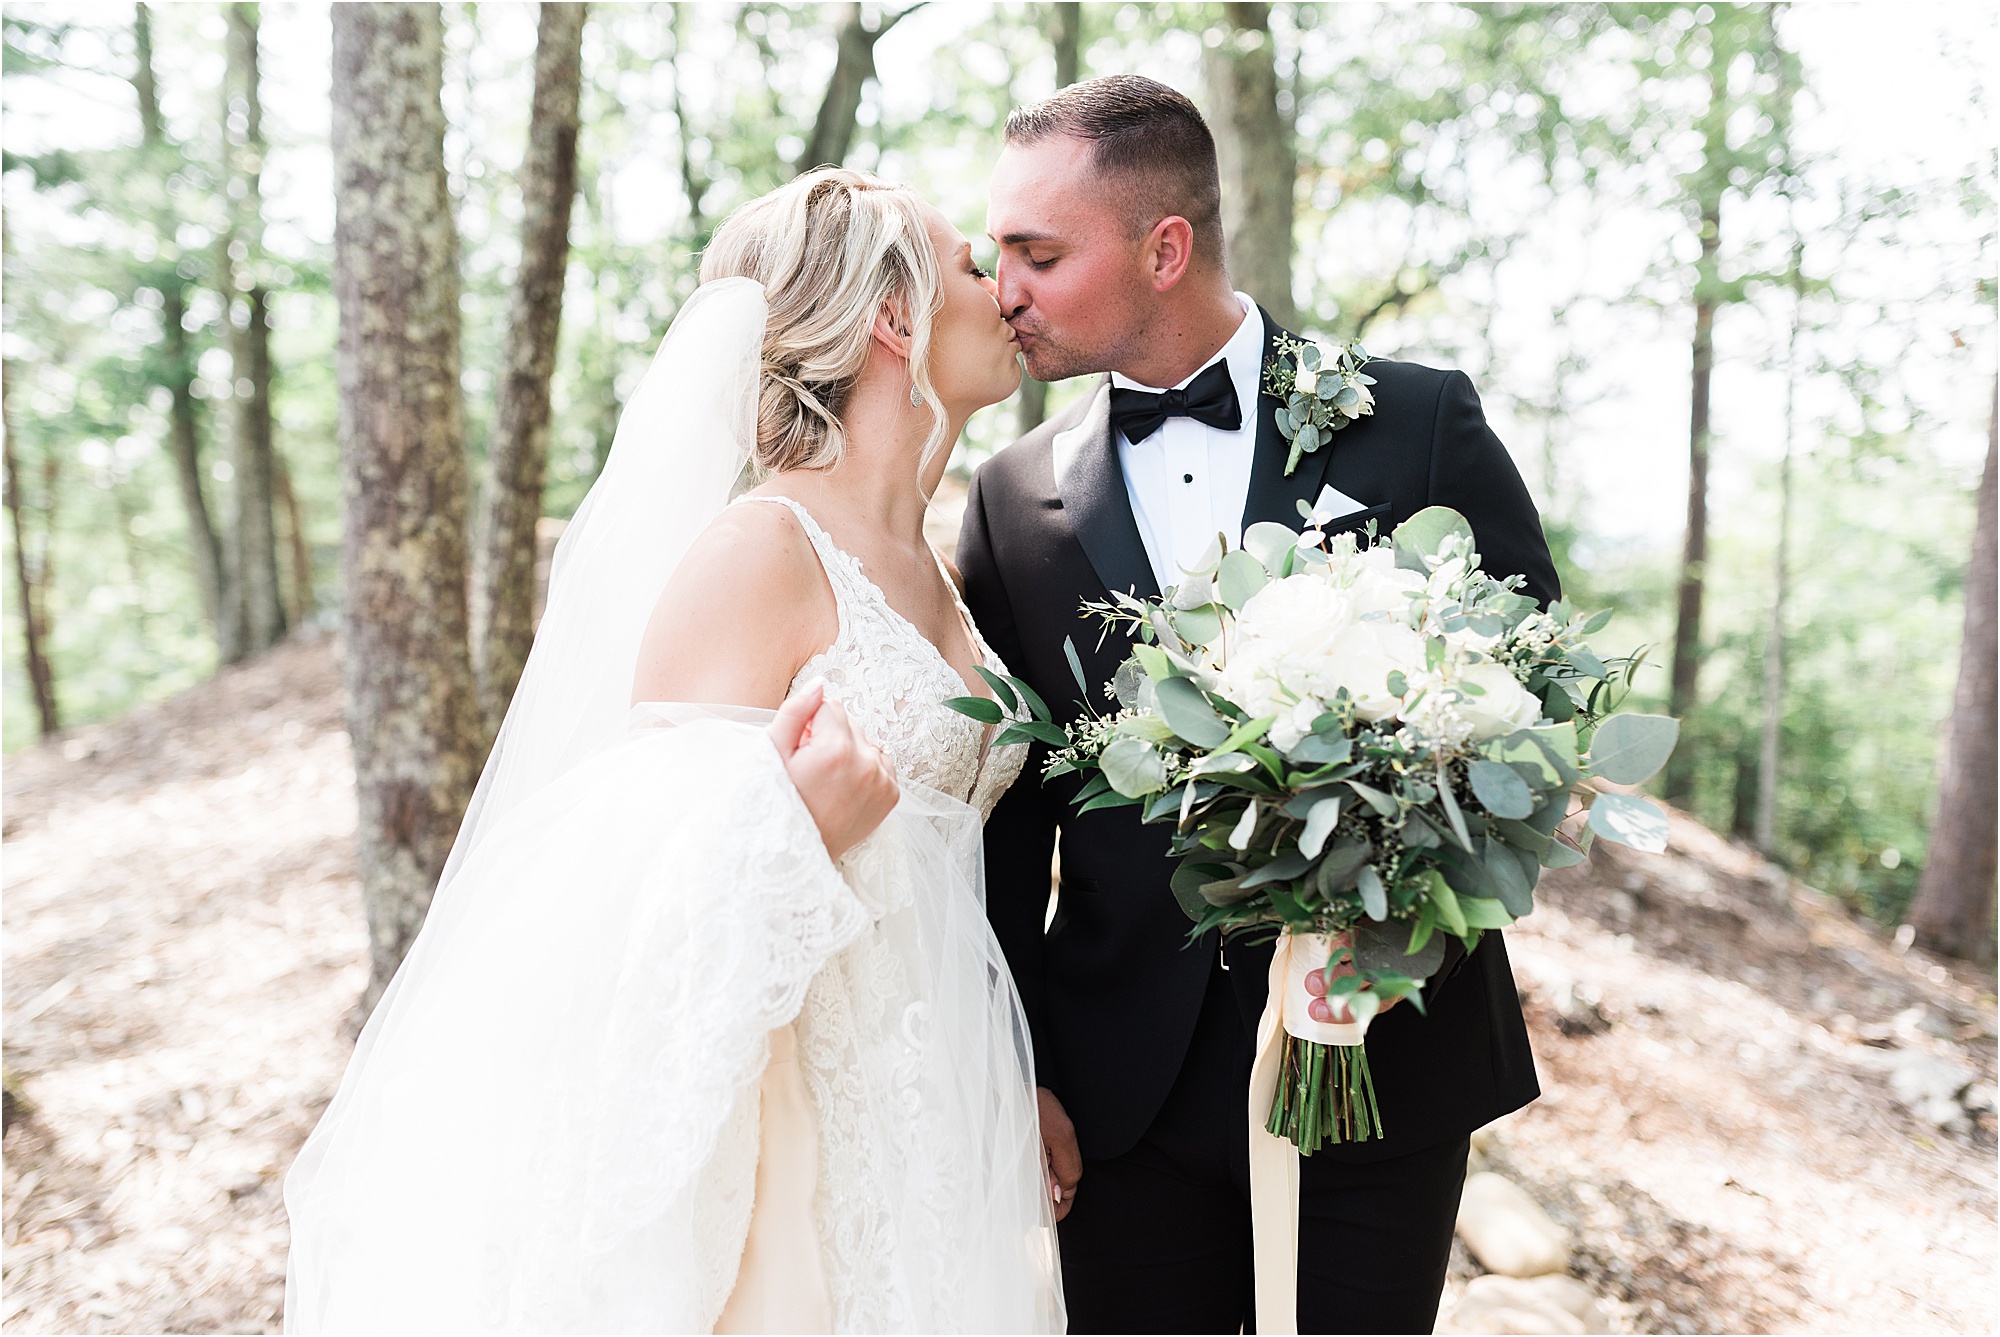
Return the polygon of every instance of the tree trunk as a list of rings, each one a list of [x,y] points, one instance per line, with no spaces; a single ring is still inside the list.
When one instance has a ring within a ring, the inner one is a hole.
[[[496,735],[532,644],[534,628],[535,525],[540,516],[547,457],[551,378],[556,356],[576,173],[583,4],[543,3],[540,14],[529,140],[519,176],[523,205],[520,264],[513,291],[483,489],[483,512],[472,576],[471,649],[485,737]]]
[[[1784,617],[1789,590],[1788,548],[1791,519],[1796,422],[1797,357],[1803,318],[1803,242],[1795,239],[1791,260],[1791,281],[1794,297],[1794,318],[1789,336],[1786,363],[1787,379],[1783,447],[1779,475],[1779,511],[1775,542],[1773,597],[1767,623],[1762,695],[1763,715],[1757,775],[1756,806],[1753,830],[1754,845],[1767,857],[1774,857],[1777,850],[1776,813],[1780,770],[1785,677]]]
[[[878,26],[871,28],[865,23],[861,4],[851,2],[838,7],[839,20],[835,65],[820,106],[810,140],[794,166],[797,174],[824,165],[842,165],[850,148],[865,81],[876,76],[874,50],[879,39],[920,4],[881,17]]]
[[[1996,729],[1996,664],[2000,659],[2000,644],[1996,644],[1996,600],[2000,600],[2000,581],[1996,581],[1996,469],[2000,438],[2000,386],[1996,386],[1995,405],[1989,423],[1989,448],[1981,478],[1972,551],[1965,582],[1965,615],[1959,674],[1941,770],[1939,800],[1929,839],[1926,863],[1909,919],[1917,944],[1936,952],[1985,963],[1993,962],[1996,889],[1996,809],[2000,809],[2000,780],[1996,780]]]
[[[253,653],[277,643],[285,629],[273,510],[273,442],[267,293],[261,278],[261,170],[263,153],[255,5],[234,2],[226,7],[227,33],[224,134],[230,184],[241,183],[241,192],[231,191],[231,225],[219,255],[229,348],[234,374],[230,433],[235,504],[232,538],[244,612],[246,649]]]
[[[287,469],[282,458],[274,458],[274,489],[276,506],[285,518],[290,548],[290,590],[286,610],[288,624],[297,627],[312,619],[316,604],[310,547],[304,528],[303,516]]]
[[[1707,289],[1719,248],[1719,197],[1703,203],[1700,274],[1697,283],[1696,317],[1692,349],[1692,377],[1689,466],[1683,560],[1677,595],[1676,621],[1670,675],[1669,714],[1684,720],[1696,705],[1705,576],[1711,385],[1714,361],[1713,328],[1717,302]],[[1678,749],[1665,770],[1664,789],[1668,799],[1685,800],[1691,793],[1694,768],[1692,749]]]
[[[1076,82],[1079,78],[1081,47],[1082,6],[1074,0],[1061,0],[1047,5],[1046,29],[1054,52],[1056,88],[1060,89]]]
[[[1278,104],[1278,85],[1268,3],[1225,3],[1223,41],[1205,48],[1204,65],[1214,111],[1212,119],[1220,171],[1226,264],[1233,283],[1264,305],[1282,326],[1295,327],[1298,320],[1292,296],[1293,225],[1297,163],[1292,126]]]
[[[168,446],[187,523],[191,569],[222,662],[232,662],[242,656],[240,620],[224,601],[225,576],[222,546],[209,512],[201,476],[198,402],[193,395],[194,361],[183,322],[186,314],[186,285],[172,262],[178,222],[170,207],[163,207],[156,224],[169,262],[161,273],[163,382],[171,397]],[[150,160],[146,168],[164,178],[171,169],[165,160],[169,147],[158,105],[148,5],[137,4],[134,22],[136,65],[133,79],[142,129],[142,153]]]
[[[13,528],[18,602],[23,628],[24,655],[42,738],[49,738],[60,730],[51,670],[46,649],[47,632],[43,572],[30,558],[28,536],[24,522],[10,390],[15,378],[12,365],[0,369],[0,448],[4,448],[5,505]]]
[[[1707,541],[1707,483],[1709,459],[1711,386],[1714,363],[1713,329],[1716,313],[1724,295],[1719,269],[1721,207],[1733,162],[1727,132],[1731,108],[1728,83],[1730,61],[1719,54],[1708,68],[1708,102],[1698,124],[1704,139],[1702,165],[1692,186],[1698,211],[1700,252],[1694,282],[1695,325],[1692,344],[1689,474],[1682,569],[1679,579],[1669,687],[1669,714],[1685,720],[1697,706]],[[1684,743],[1669,760],[1661,781],[1666,798],[1683,802],[1691,799],[1697,749]]]
[[[695,160],[692,146],[696,138],[689,126],[683,94],[683,59],[686,54],[684,21],[687,11],[685,6],[675,4],[672,8],[670,21],[674,47],[670,63],[672,79],[671,109],[675,119],[682,185],[689,212],[689,233],[692,250],[698,254],[706,248],[710,233],[703,207],[703,200],[712,182]]]
[[[1046,29],[1054,54],[1056,88],[1060,89],[1077,82],[1080,70],[1082,17],[1080,4],[1069,0],[1046,5]],[[1016,403],[1016,434],[1025,435],[1046,420],[1048,385],[1024,372]]]
[[[442,11],[436,5],[375,3],[333,6],[331,93],[336,215],[334,289],[338,304],[338,427],[344,508],[343,585],[344,666],[359,799],[358,860],[371,945],[371,975],[363,1006],[373,1008],[421,925],[474,784],[479,758],[479,726],[467,643],[465,427],[461,388],[458,243],[443,154]]]

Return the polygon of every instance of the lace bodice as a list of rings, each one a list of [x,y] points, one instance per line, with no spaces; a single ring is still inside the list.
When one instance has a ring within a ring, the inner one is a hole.
[[[793,687],[823,676],[829,697],[839,701],[862,732],[886,753],[899,775],[963,800],[986,817],[1023,767],[1027,745],[988,746],[993,729],[943,706],[945,699],[968,694],[965,682],[927,638],[891,606],[879,587],[867,577],[859,560],[838,547],[801,504],[787,497],[742,497],[739,502],[759,501],[783,505],[794,513],[821,560],[836,601],[839,628],[835,640],[801,668]],[[946,582],[988,671],[1006,673],[1005,665],[984,641],[947,574]]]

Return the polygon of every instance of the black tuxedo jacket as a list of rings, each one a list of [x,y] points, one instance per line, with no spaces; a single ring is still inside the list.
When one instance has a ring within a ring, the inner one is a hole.
[[[1168,826],[1141,824],[1133,807],[1074,813],[1075,776],[1044,785],[1040,745],[985,827],[988,913],[1015,977],[1033,1030],[1038,1080],[1057,1094],[1075,1123],[1085,1157],[1106,1159],[1128,1151],[1151,1124],[1182,1066],[1218,948],[1216,935],[1188,944],[1189,922],[1169,890]],[[1082,399],[981,466],[971,485],[958,551],[969,605],[989,643],[1066,723],[1084,712],[1062,646],[1072,637],[1097,700],[1130,646],[1079,609],[1113,589],[1159,594],[1130,505],[1109,420],[1109,377]],[[1375,360],[1375,413],[1344,428],[1285,477],[1287,444],[1275,426],[1276,398],[1258,393],[1254,461],[1243,520],[1303,525],[1295,502],[1313,502],[1327,483],[1368,507],[1329,526],[1335,532],[1375,520],[1382,535],[1426,505],[1450,505],[1468,518],[1489,573],[1523,575],[1527,591],[1545,603],[1558,595],[1557,579],[1533,503],[1464,373]],[[1355,1160],[1383,1159],[1462,1135],[1534,1099],[1539,1091],[1505,947],[1498,933],[1487,933],[1469,958],[1454,951],[1426,990],[1427,1015],[1406,1004],[1379,1017],[1366,1039],[1386,1136],[1378,1141],[1324,1149],[1319,1156]],[[1220,946],[1247,1018],[1262,1012],[1271,946]],[[1057,912],[1044,933],[1053,847],[1061,839]],[[1266,357],[1279,327],[1264,313]]]

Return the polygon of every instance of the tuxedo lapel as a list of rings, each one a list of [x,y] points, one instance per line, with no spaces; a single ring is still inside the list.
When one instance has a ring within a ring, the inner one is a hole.
[[[1055,434],[1050,443],[1056,488],[1070,526],[1106,590],[1134,592],[1139,598],[1157,598],[1159,591],[1131,507],[1110,424],[1110,379],[1100,381],[1077,424]]]
[[[1277,522],[1297,532],[1304,525],[1297,502],[1313,503],[1323,486],[1331,454],[1337,448],[1338,436],[1315,452],[1302,455],[1295,471],[1288,478],[1283,471],[1291,445],[1277,429],[1276,414],[1281,400],[1264,390],[1263,369],[1260,365],[1256,401],[1257,431],[1251,476],[1242,519],[1243,529],[1259,522]],[[1281,334],[1289,335],[1260,306],[1259,313],[1264,325],[1263,364],[1271,362],[1273,341]]]

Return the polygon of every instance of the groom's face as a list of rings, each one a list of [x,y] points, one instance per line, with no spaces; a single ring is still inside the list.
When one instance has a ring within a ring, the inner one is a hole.
[[[1131,220],[1109,196],[1116,193],[1091,164],[1089,143],[1061,135],[1030,144],[1006,146],[995,166],[989,185],[988,234],[998,248],[995,275],[1001,311],[1017,333],[1028,372],[1040,380],[1055,380],[1115,368],[1137,347],[1154,289],[1148,276],[1144,238],[1132,236]]]

